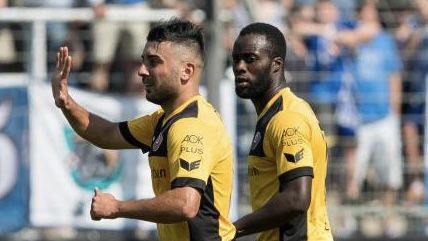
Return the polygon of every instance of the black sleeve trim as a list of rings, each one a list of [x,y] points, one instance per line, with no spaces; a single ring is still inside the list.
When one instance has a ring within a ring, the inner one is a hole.
[[[125,139],[127,141],[131,144],[135,146],[140,148],[143,152],[144,153],[150,151],[150,147],[142,143],[135,138],[130,131],[126,121],[119,123],[119,129],[122,135]]]
[[[291,181],[296,178],[303,176],[309,176],[314,177],[313,170],[313,168],[311,167],[300,167],[284,173],[279,176],[279,180],[281,185],[283,185]]]
[[[171,182],[171,189],[179,187],[183,187],[187,186],[195,188],[202,192],[204,192],[206,185],[205,181],[204,181],[200,179],[188,177],[178,177]]]

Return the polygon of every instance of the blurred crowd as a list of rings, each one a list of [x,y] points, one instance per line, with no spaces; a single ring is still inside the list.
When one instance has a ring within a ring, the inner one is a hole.
[[[342,1],[336,0],[223,0],[217,2],[221,9],[218,16],[222,24],[222,34],[225,57],[223,62],[225,77],[229,76],[231,66],[230,53],[239,30],[248,23],[256,21],[271,23],[283,30],[288,46],[286,63],[287,81],[292,89],[310,102],[319,118],[330,148],[329,188],[340,193],[338,203],[349,204],[378,201],[384,206],[423,204],[427,183],[424,184],[423,142],[425,118],[425,94],[428,69],[428,0],[366,0]],[[52,69],[55,58],[54,53],[62,44],[70,47],[73,58],[73,68],[72,85],[102,93],[119,93],[129,95],[141,95],[145,92],[136,73],[149,24],[144,22],[110,22],[105,20],[106,12],[118,8],[132,8],[151,9],[168,8],[177,10],[179,16],[204,25],[210,22],[209,0],[81,0],[0,0],[0,8],[13,7],[40,7],[61,8],[90,7],[97,19],[93,22],[48,22],[48,68]],[[0,72],[18,72],[27,71],[25,61],[29,38],[27,24],[0,22]],[[237,111],[242,115],[253,110],[241,103]],[[243,149],[242,156],[248,154]]]

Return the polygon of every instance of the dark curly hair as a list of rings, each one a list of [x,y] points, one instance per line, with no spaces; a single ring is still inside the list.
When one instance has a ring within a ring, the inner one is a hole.
[[[268,49],[271,57],[280,57],[285,60],[287,46],[286,45],[286,41],[284,36],[280,30],[274,26],[266,23],[256,22],[258,23],[253,23],[248,25],[241,30],[239,34],[239,37],[250,34],[253,34],[265,36],[270,45]]]
[[[166,41],[181,44],[194,49],[200,54],[202,61],[204,58],[204,38],[203,31],[201,27],[187,20],[175,18],[160,23],[151,29],[147,37],[147,41],[165,42]]]

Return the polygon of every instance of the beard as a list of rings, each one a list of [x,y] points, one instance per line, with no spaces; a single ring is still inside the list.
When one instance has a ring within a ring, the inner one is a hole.
[[[174,100],[178,97],[179,93],[177,84],[177,80],[176,76],[179,76],[178,72],[176,68],[171,68],[169,73],[150,77],[147,80],[148,82],[154,84],[150,88],[146,89],[146,99],[151,102],[155,104],[160,105],[166,104]]]
[[[243,88],[239,88],[235,86],[235,92],[240,98],[249,99],[256,99],[262,96],[266,93],[270,86],[270,82],[269,73],[268,71],[263,71],[263,72],[256,76],[254,82]]]
[[[151,102],[158,105],[162,105],[176,98],[176,94],[174,90],[168,89],[162,89],[162,90],[149,93],[146,93],[146,99]]]
[[[163,90],[162,94],[160,94],[146,93],[146,99],[151,102],[158,105],[161,105],[167,102],[173,98],[174,94],[170,92],[164,92]]]
[[[158,86],[154,86],[151,88],[146,90],[146,99],[151,102],[158,105],[161,105],[166,103],[169,102],[177,97],[177,91],[173,86],[166,84],[168,83],[164,83]]]

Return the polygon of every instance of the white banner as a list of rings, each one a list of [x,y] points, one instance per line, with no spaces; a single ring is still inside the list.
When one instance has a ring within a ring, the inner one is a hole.
[[[106,220],[95,222],[90,220],[89,210],[94,186],[100,187],[104,191],[112,194],[119,199],[140,199],[154,196],[151,185],[150,172],[147,157],[138,150],[108,151],[97,148],[83,140],[74,133],[59,109],[55,107],[50,85],[33,82],[29,89],[30,107],[30,166],[31,190],[30,221],[33,226],[59,227],[64,226],[107,229],[118,229],[139,227],[145,229],[155,228],[154,224],[126,219]],[[75,89],[70,89],[70,93],[77,102],[92,112],[112,121],[122,121],[152,112],[158,107],[141,98],[122,97],[96,94]]]

